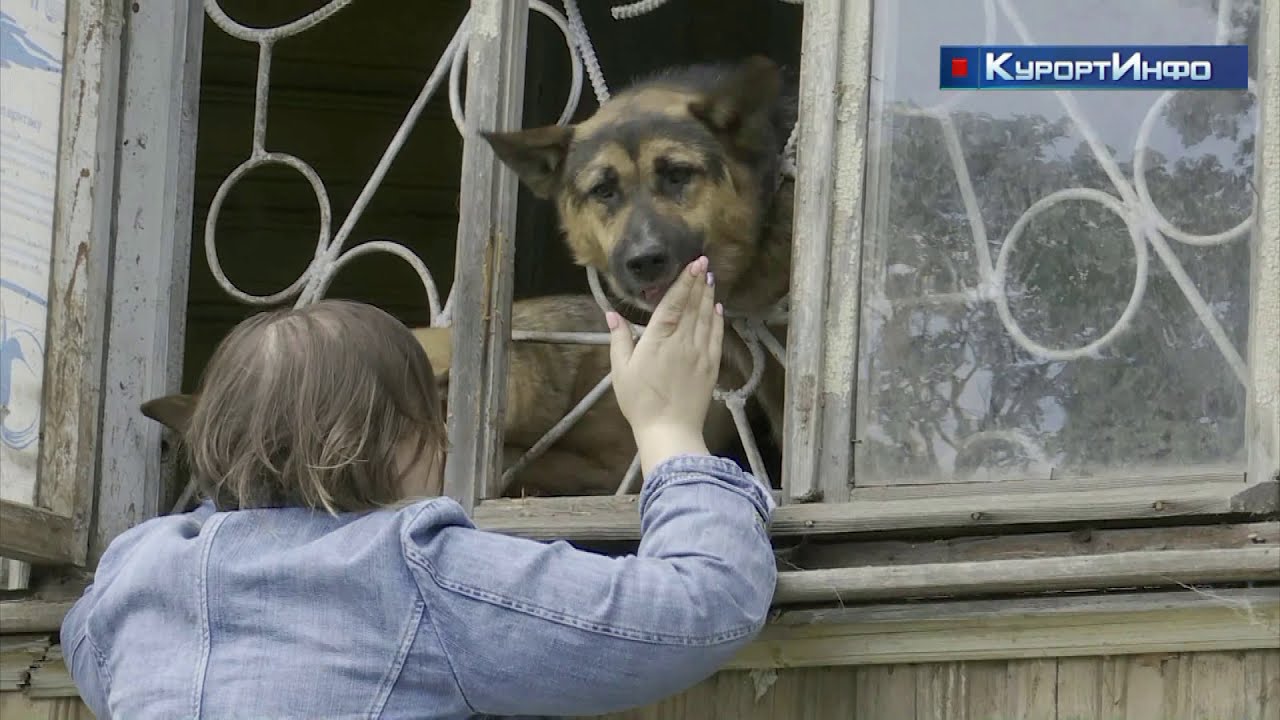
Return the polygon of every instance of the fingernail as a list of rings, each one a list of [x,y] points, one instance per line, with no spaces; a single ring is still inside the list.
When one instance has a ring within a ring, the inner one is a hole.
[[[719,315],[723,315],[723,307],[721,303],[715,303],[715,312]]]
[[[714,283],[714,276],[712,272],[708,270],[706,277],[706,281],[708,286],[712,286]]]
[[[614,312],[606,312],[605,317],[607,325],[611,329],[616,329],[619,324],[619,316]]]
[[[691,262],[686,266],[691,276],[697,277],[700,262],[700,258]]]

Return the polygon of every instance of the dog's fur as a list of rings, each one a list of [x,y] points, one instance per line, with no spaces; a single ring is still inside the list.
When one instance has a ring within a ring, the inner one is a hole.
[[[576,405],[610,371],[609,346],[522,342],[510,344],[504,436],[504,467],[509,467]],[[636,451],[634,439],[612,392],[606,393],[549,449],[516,474],[503,493],[508,496],[569,495],[607,494],[615,491]],[[601,311],[591,296],[562,295],[529,299],[513,302],[512,327],[522,330],[549,331],[608,332]],[[448,381],[452,358],[451,329],[424,327],[410,330],[429,357],[443,404],[447,407]],[[149,400],[140,407],[144,415],[183,435],[198,399],[193,395],[177,394]],[[731,419],[718,412],[709,419],[709,435],[718,438],[732,437]]]
[[[597,269],[614,295],[641,312],[650,312],[682,267],[704,253],[716,278],[717,297],[731,313],[763,313],[789,291],[792,227],[793,181],[778,181],[782,150],[797,116],[794,90],[784,90],[781,69],[767,58],[754,57],[736,65],[699,65],[669,70],[632,85],[603,104],[589,119],[569,127],[554,126],[483,135],[498,156],[537,197],[554,201],[566,242],[578,264]],[[767,416],[775,442],[781,447],[784,369],[769,356],[756,399]],[[740,387],[751,371],[751,361],[744,345],[733,331],[727,332],[721,387]]]

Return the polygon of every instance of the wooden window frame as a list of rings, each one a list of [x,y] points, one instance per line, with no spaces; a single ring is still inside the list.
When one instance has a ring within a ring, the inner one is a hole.
[[[87,579],[78,570],[92,567],[113,538],[137,523],[160,514],[164,468],[160,463],[161,429],[138,414],[143,400],[177,390],[180,379],[190,241],[196,123],[203,13],[199,0],[134,6],[117,0],[68,0],[48,329],[36,506],[0,501],[0,556],[27,561],[48,571],[30,587],[31,603],[12,599],[0,603],[0,626],[6,632],[42,621],[61,601],[47,599],[78,593]]]
[[[111,201],[115,175],[114,139],[116,120],[114,111],[119,78],[119,8],[100,0],[68,2],[64,43],[62,88],[45,356],[35,505],[0,501],[0,556],[37,564],[84,565],[88,552],[98,435],[96,399],[99,395],[109,278]]]
[[[775,536],[866,533],[892,531],[971,531],[1001,526],[1054,526],[1072,522],[1181,520],[1239,515],[1263,515],[1280,511],[1280,329],[1273,320],[1280,316],[1280,279],[1275,272],[1280,246],[1280,173],[1263,171],[1280,166],[1280,71],[1277,67],[1280,15],[1276,0],[1263,0],[1260,128],[1257,167],[1259,207],[1256,217],[1249,358],[1254,388],[1248,403],[1248,472],[1211,474],[1165,474],[1049,482],[850,487],[857,342],[855,331],[862,298],[858,274],[833,278],[831,267],[860,267],[870,86],[873,0],[806,0],[802,48],[796,222],[790,321],[782,503],[772,527]],[[477,522],[484,527],[542,539],[633,540],[639,535],[633,497],[482,499],[475,510]]]

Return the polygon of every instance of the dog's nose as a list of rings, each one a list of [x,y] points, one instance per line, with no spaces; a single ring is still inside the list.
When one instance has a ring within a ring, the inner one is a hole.
[[[662,249],[650,247],[637,252],[629,256],[624,263],[628,273],[638,282],[645,283],[657,281],[668,271],[671,261],[670,255]]]

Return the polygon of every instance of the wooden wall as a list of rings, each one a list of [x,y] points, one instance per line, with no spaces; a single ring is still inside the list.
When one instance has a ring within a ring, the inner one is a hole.
[[[606,720],[1274,720],[1280,716],[1280,650],[1263,650],[1057,659],[936,663],[721,673],[685,693],[640,710],[609,716]],[[34,699],[21,692],[0,692],[0,716],[7,720],[89,720],[93,716],[73,697]]]
[[[756,672],[725,672],[676,697],[639,711],[611,716],[611,720],[838,720],[1274,720],[1280,716],[1280,650],[1055,659],[940,663],[782,670],[773,677]]]

